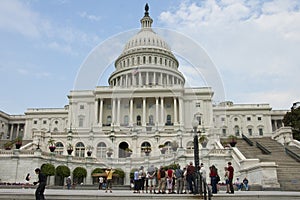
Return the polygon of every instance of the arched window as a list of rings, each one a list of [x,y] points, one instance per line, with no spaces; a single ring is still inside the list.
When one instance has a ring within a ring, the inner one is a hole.
[[[84,125],[84,115],[83,117],[82,115],[78,117],[78,125],[79,127],[83,127]]]
[[[152,63],[152,59],[150,55],[149,57],[149,63],[151,64]]]
[[[141,146],[141,155],[144,155],[142,154],[146,152],[150,153],[151,151],[151,144],[148,142],[143,142]]]
[[[149,118],[149,125],[154,125],[154,119],[153,115],[150,115]]]
[[[85,147],[83,143],[81,142],[80,142],[76,144],[75,149],[75,156],[80,157],[84,157],[85,155]]]
[[[98,142],[96,156],[99,158],[106,158],[106,154],[107,148],[106,144],[104,142],[100,142],[99,144]]]
[[[240,136],[240,133],[239,126],[236,125],[234,128],[234,131],[236,136]]]
[[[168,141],[164,143],[166,150],[167,148],[166,153],[168,154],[173,152],[172,147],[172,145],[170,141]]]
[[[55,153],[59,155],[63,155],[64,147],[64,145],[60,142],[58,142],[54,145],[56,146]]]
[[[147,57],[143,56],[143,64],[147,63],[146,62],[146,58]]]
[[[190,154],[194,153],[194,146],[193,141],[191,141],[187,143],[186,151],[189,155]]]

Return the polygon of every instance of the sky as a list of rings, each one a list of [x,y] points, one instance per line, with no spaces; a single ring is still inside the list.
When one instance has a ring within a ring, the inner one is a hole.
[[[274,109],[289,109],[293,102],[299,101],[300,93],[299,87],[300,79],[298,74],[300,66],[300,0],[197,0],[150,0],[146,1],[136,0],[119,1],[79,0],[0,0],[0,83],[1,87],[0,104],[0,110],[10,114],[22,114],[29,108],[61,108],[68,104],[67,96],[74,87],[75,82],[81,67],[94,49],[112,38],[129,31],[137,32],[140,27],[140,20],[143,16],[145,3],[149,4],[149,12],[153,21],[153,27],[175,31],[192,40],[204,50],[218,72],[223,85],[225,95],[224,99],[239,104],[245,104],[268,103]],[[190,86],[203,86],[203,83],[183,61],[179,69],[185,76]],[[107,80],[114,67],[110,67],[104,77],[99,77],[99,82],[93,87],[87,88],[92,90],[98,85],[107,85]],[[122,51],[121,47],[118,52]]]

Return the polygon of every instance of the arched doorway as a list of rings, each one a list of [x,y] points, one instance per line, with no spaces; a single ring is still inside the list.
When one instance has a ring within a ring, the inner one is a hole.
[[[126,150],[128,147],[129,149],[129,146],[127,142],[121,142],[119,145],[119,158],[126,158],[127,157],[125,149]]]

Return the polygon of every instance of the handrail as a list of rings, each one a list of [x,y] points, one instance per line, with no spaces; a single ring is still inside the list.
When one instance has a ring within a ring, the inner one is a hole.
[[[248,137],[243,134],[242,133],[242,138],[251,146],[253,146],[253,141],[251,141]]]
[[[256,146],[265,154],[271,154],[271,150],[270,152],[268,149],[258,142],[256,142]]]
[[[291,150],[286,147],[285,146],[285,150],[286,154],[287,154],[291,157],[295,159],[296,161],[300,162],[300,156]]]
[[[213,196],[210,188],[206,182],[206,180],[201,176],[203,175],[199,174],[200,178],[199,187],[199,193],[201,197],[203,193],[203,199],[206,200],[211,200],[212,196]]]

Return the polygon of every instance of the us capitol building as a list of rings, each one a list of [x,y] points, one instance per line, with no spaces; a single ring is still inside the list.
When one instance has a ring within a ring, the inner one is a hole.
[[[151,27],[153,22],[146,7],[144,17],[140,20],[141,28],[139,32],[127,42],[121,54],[115,61],[115,70],[108,79],[109,86],[98,86],[93,90],[74,90],[68,94],[69,104],[62,108],[37,108],[27,109],[24,115],[11,115],[0,111],[0,135],[1,139],[0,162],[1,167],[0,178],[2,182],[24,182],[25,175],[45,163],[51,163],[56,167],[62,165],[67,166],[71,172],[77,167],[84,167],[87,171],[87,176],[83,179],[84,184],[93,184],[92,172],[96,168],[114,167],[125,171],[124,184],[129,184],[129,174],[132,169],[143,166],[147,167],[152,164],[157,167],[177,163],[184,167],[188,162],[194,161],[194,134],[205,137],[207,142],[206,146],[199,143],[200,162],[204,162],[206,169],[214,163],[221,171],[228,161],[232,162],[235,169],[235,173],[239,175],[248,175],[251,182],[266,187],[273,187],[279,185],[275,177],[276,169],[275,164],[249,161],[240,157],[240,153],[237,147],[227,147],[225,142],[230,134],[241,138],[243,134],[249,138],[270,137],[283,135],[291,132],[282,125],[283,117],[287,111],[281,110],[272,110],[269,104],[235,104],[229,101],[216,104],[212,103],[213,88],[207,87],[185,87],[185,77],[178,69],[180,64],[163,38],[153,31]],[[7,150],[7,143],[17,143],[19,137],[22,141],[22,146],[18,149],[11,145],[11,150]],[[49,146],[55,145],[55,151],[50,153]],[[73,151],[68,155],[67,151],[68,147],[73,147]],[[55,184],[55,177],[51,176],[50,184]]]

